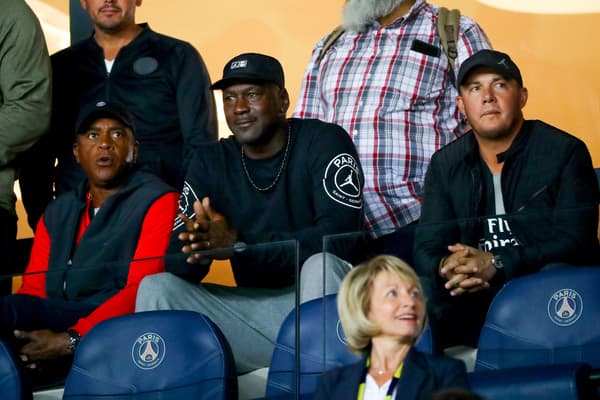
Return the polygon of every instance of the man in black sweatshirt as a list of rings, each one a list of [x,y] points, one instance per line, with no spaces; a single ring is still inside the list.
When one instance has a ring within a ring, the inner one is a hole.
[[[190,309],[207,315],[221,328],[232,347],[239,373],[268,365],[279,326],[294,305],[296,275],[296,240],[299,246],[299,260],[302,265],[300,285],[300,301],[306,301],[326,293],[336,292],[338,284],[351,265],[331,253],[323,254],[323,236],[360,230],[362,225],[362,172],[354,145],[346,132],[339,126],[315,120],[286,119],[289,102],[281,65],[275,58],[250,52],[236,56],[225,65],[223,79],[213,84],[213,89],[222,89],[225,115],[233,136],[198,151],[190,164],[180,200],[180,215],[175,224],[166,266],[168,272],[143,281],[138,294],[136,310],[171,309]],[[238,287],[198,284],[215,257],[230,259]],[[207,255],[209,249],[228,249]],[[327,273],[323,283],[323,267]]]

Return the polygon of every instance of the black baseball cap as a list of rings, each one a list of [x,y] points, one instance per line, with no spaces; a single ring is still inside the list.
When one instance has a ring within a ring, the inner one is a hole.
[[[284,75],[282,66],[278,60],[270,56],[257,53],[243,53],[228,61],[223,70],[223,75],[222,79],[214,83],[210,89],[223,89],[238,81],[252,81],[269,82],[275,84],[284,89]]]
[[[522,77],[518,67],[507,54],[498,51],[485,49],[487,50],[481,50],[474,54],[463,62],[459,70],[456,83],[456,87],[460,90],[460,86],[463,84],[467,77],[474,68],[481,67],[488,67],[493,69],[506,78],[511,79],[515,79],[522,88],[523,84]]]
[[[100,118],[112,118],[117,120],[127,127],[129,127],[135,134],[135,124],[132,116],[125,107],[118,103],[107,101],[97,101],[84,106],[80,112],[75,127],[75,135],[77,135],[85,132],[94,121]]]

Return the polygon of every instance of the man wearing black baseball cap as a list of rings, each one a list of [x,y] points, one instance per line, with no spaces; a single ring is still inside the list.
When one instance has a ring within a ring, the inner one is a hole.
[[[536,272],[556,263],[571,265],[595,265],[600,259],[600,252],[597,238],[599,190],[590,155],[584,143],[576,137],[538,120],[525,120],[522,111],[528,96],[519,68],[506,53],[483,49],[461,64],[457,79],[459,110],[468,120],[472,130],[434,154],[426,176],[424,202],[415,245],[415,265],[424,282],[432,325],[440,347],[461,344],[475,346],[490,302],[500,287],[513,278]]]
[[[119,104],[101,101],[85,106],[79,115],[73,149],[74,155],[87,177],[75,191],[65,193],[49,204],[37,225],[30,261],[23,278],[23,284],[17,294],[0,298],[0,336],[23,361],[34,385],[63,378],[70,365],[70,359],[80,339],[97,323],[105,319],[132,312],[138,284],[145,275],[164,271],[162,257],[166,252],[177,205],[178,194],[156,176],[134,169],[137,148],[133,133],[135,129],[133,119],[124,107]]]
[[[214,83],[211,87],[212,90],[225,88],[237,82],[250,82],[265,83],[269,82],[273,83],[283,90],[285,86],[283,69],[279,61],[273,57],[266,55],[255,53],[243,53],[230,60],[224,67],[222,79]]]
[[[198,152],[189,168],[180,202],[181,213],[176,221],[169,252],[178,256],[166,261],[166,268],[172,274],[160,274],[144,280],[140,286],[136,304],[136,311],[160,309],[187,309],[203,313],[218,325],[231,345],[239,373],[268,366],[279,326],[295,305],[296,258],[303,264],[300,279],[300,302],[306,301],[336,290],[339,283],[351,266],[340,258],[341,254],[322,253],[323,236],[360,230],[362,223],[362,172],[354,145],[346,132],[339,126],[315,120],[286,119],[289,102],[282,66],[273,56],[245,52],[226,62],[222,78],[211,87],[221,90],[227,124],[234,135]],[[198,284],[208,271],[213,258],[228,258],[231,262],[237,287]],[[298,240],[300,255],[296,256],[296,247],[269,242]]]
[[[460,87],[471,72],[478,67],[487,67],[493,69],[508,80],[513,79],[522,87],[523,85],[522,77],[518,67],[507,54],[494,50],[489,50],[481,50],[470,57],[462,64],[457,77],[457,88],[460,93]]]
[[[111,118],[117,120],[125,127],[131,130],[133,135],[135,135],[135,125],[133,117],[124,106],[116,102],[98,101],[86,105],[80,112],[77,118],[75,129],[75,135],[80,134],[87,130],[90,124],[96,120],[102,118]]]

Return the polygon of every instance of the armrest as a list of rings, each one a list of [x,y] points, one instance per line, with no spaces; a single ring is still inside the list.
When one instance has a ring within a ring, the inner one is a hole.
[[[488,400],[512,399],[529,400],[552,400],[590,399],[595,397],[590,380],[591,367],[587,364],[581,363],[513,368],[474,372],[469,375],[471,389]]]

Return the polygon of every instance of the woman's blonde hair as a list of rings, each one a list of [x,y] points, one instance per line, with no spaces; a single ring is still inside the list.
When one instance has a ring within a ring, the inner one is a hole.
[[[418,288],[422,294],[422,287],[418,277],[413,269],[404,261],[394,256],[386,255],[380,255],[355,267],[345,276],[337,297],[337,308],[346,338],[347,345],[352,352],[362,354],[368,349],[372,338],[380,333],[380,329],[368,319],[374,278],[381,272],[387,271],[396,275],[401,279]],[[424,320],[423,325],[417,337],[421,334],[425,326]]]

